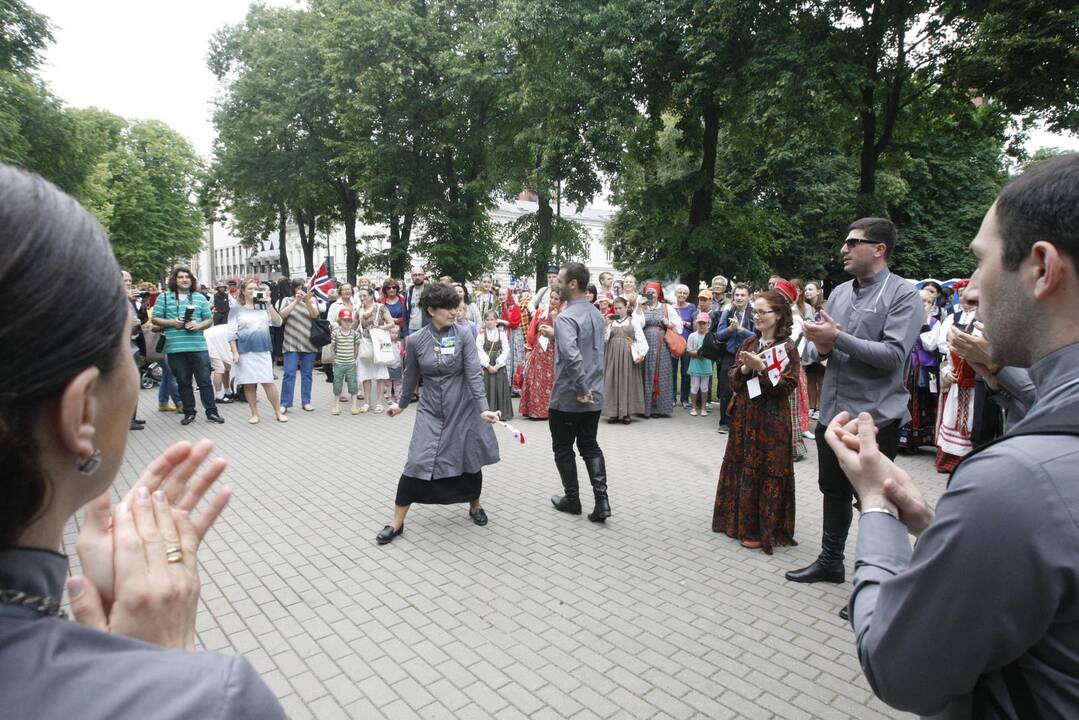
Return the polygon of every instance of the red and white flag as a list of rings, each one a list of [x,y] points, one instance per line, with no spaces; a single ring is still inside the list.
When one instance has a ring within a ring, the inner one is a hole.
[[[328,273],[327,265],[324,261],[319,268],[309,281],[308,285],[310,291],[323,301],[328,300],[328,291],[333,288],[333,282]]]
[[[785,345],[777,345],[765,351],[763,357],[766,365],[766,369],[768,377],[773,386],[777,385],[781,377],[783,372],[789,364],[789,358],[786,350]]]

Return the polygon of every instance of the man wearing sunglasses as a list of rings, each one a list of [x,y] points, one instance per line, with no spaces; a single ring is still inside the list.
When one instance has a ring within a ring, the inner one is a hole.
[[[893,459],[898,449],[899,429],[909,419],[908,404],[909,394],[904,385],[905,366],[924,319],[918,288],[889,271],[888,263],[896,241],[896,226],[887,218],[861,218],[850,225],[841,247],[844,270],[855,278],[837,287],[827,301],[820,322],[805,322],[806,352],[827,361],[816,438],[818,453],[818,483],[823,496],[823,523],[822,548],[817,560],[807,567],[785,573],[788,580],[806,583],[822,582],[841,583],[845,580],[844,549],[852,518],[853,489],[825,438],[825,426],[840,412],[869,412],[880,429],[879,442],[882,453]]]

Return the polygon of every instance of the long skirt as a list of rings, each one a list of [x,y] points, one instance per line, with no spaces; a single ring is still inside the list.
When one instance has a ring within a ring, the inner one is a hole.
[[[633,362],[631,349],[623,336],[616,336],[612,333],[611,341],[607,346],[606,352],[604,381],[605,403],[602,416],[612,418],[623,418],[644,413],[645,406],[641,376],[641,366]]]
[[[509,420],[513,418],[513,409],[511,397],[509,377],[507,373],[507,367],[501,367],[496,374],[491,374],[487,369],[483,369],[483,380],[489,407],[492,411],[500,411],[502,420]]]
[[[809,429],[808,398],[806,375],[803,367],[799,364],[799,381],[797,390],[789,395],[789,401],[791,410],[792,444],[795,461],[805,457],[808,451],[802,433]]]
[[[520,388],[513,388],[512,385],[516,376],[517,368],[525,364],[527,357],[527,352],[525,344],[524,333],[520,327],[509,331],[510,349],[509,357],[506,367],[509,381],[513,390],[519,394]]]
[[[426,480],[402,474],[399,480],[395,502],[396,506],[407,506],[414,503],[425,504],[454,504],[468,502],[479,499],[482,489],[482,470],[474,473],[467,473],[457,476],[432,480]]]
[[[975,391],[973,387],[963,387],[953,383],[946,393],[938,413],[937,441],[938,449],[935,465],[939,472],[951,472],[973,448],[971,433],[973,427]]]
[[[522,389],[519,407],[519,414],[535,419],[546,419],[549,414],[549,405],[554,379],[554,358],[555,348],[553,340],[544,351],[542,344],[537,342],[528,359],[527,372]]]
[[[665,330],[661,327],[652,326],[645,328],[645,336],[650,348],[643,364],[643,386],[645,406],[645,415],[670,417],[673,413],[673,374],[670,360],[671,356],[664,338]]]
[[[922,446],[931,446],[935,444],[938,419],[938,403],[937,396],[932,390],[936,386],[938,369],[934,366],[926,367],[918,365],[917,354],[913,352],[911,366],[905,383],[910,393],[909,410],[912,419],[900,428],[899,448],[912,450]]]

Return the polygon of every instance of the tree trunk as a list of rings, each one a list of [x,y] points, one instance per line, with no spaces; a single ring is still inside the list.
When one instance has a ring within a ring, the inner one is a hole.
[[[689,229],[687,236],[682,242],[682,252],[688,257],[690,253],[690,236],[700,232],[710,223],[714,204],[716,162],[718,146],[719,120],[719,108],[711,98],[705,101],[702,111],[703,129],[701,163],[694,192],[691,198],[688,221]],[[691,299],[695,299],[702,270],[699,255],[694,255],[692,259],[692,268],[681,275],[680,281],[690,289]]]
[[[389,257],[389,269],[390,277],[400,279],[404,278],[408,256],[408,245],[411,226],[411,219],[407,216],[403,217],[393,213],[390,217],[389,228],[389,242],[390,246]]]
[[[310,250],[305,250],[305,261],[306,265],[305,270],[309,279],[314,276],[314,259],[313,254],[316,242],[316,236],[317,216],[315,212],[310,212],[307,217],[308,221],[308,230],[307,234]]]
[[[284,209],[280,209],[278,217],[279,270],[282,275],[287,278],[291,277],[290,273],[286,242],[287,230],[287,222],[288,216]]]
[[[538,192],[537,226],[538,230],[535,254],[536,262],[536,291],[547,285],[547,268],[551,263],[550,253],[553,245],[552,237],[553,233],[553,212],[548,194]]]
[[[358,199],[355,191],[347,179],[343,179],[338,182],[338,189],[341,205],[341,214],[345,232],[346,254],[346,277],[348,282],[354,284],[357,276],[359,256],[356,238],[356,225],[358,205]]]
[[[307,215],[301,210],[296,210],[294,214],[296,219],[305,266],[305,272],[308,279],[314,275],[313,263],[314,235],[314,214]],[[311,220],[311,228],[310,233],[305,223],[309,216]]]

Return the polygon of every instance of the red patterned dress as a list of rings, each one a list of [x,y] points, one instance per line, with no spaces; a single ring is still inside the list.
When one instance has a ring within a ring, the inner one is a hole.
[[[547,338],[538,332],[538,328],[544,326],[553,327],[553,321],[548,314],[537,320],[529,331],[531,350],[528,357],[518,410],[519,414],[536,419],[546,419],[549,414],[549,403],[554,381],[555,338]]]
[[[794,545],[795,499],[792,416],[789,396],[798,390],[801,363],[795,344],[788,339],[784,342],[789,360],[777,384],[773,386],[765,373],[759,376],[761,394],[753,399],[749,398],[747,384],[755,375],[742,375],[742,363],[737,360],[730,372],[735,408],[718,484],[713,517],[713,530],[743,541],[759,541],[764,552],[771,554],[774,546]],[[740,350],[762,352],[759,338],[755,336],[745,340]]]

